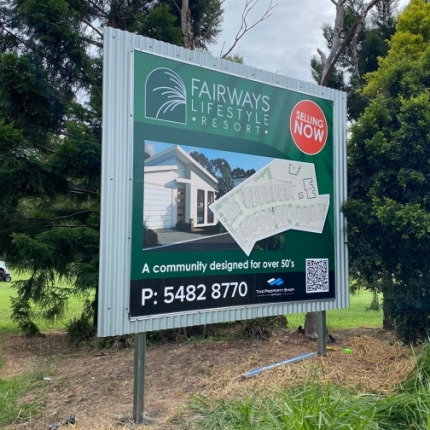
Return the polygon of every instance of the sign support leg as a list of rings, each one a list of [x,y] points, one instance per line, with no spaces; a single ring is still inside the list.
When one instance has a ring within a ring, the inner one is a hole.
[[[321,311],[317,312],[317,319],[316,324],[318,339],[318,355],[325,356],[326,356],[326,339],[327,335],[326,324],[326,311]]]
[[[144,417],[144,397],[145,375],[146,349],[146,332],[135,334],[134,357],[134,380],[133,403],[133,419],[136,425],[143,423]]]

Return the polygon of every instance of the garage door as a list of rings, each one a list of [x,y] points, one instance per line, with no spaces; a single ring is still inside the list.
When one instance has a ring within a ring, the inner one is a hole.
[[[148,228],[153,229],[165,229],[174,227],[173,223],[174,221],[173,217],[174,201],[174,189],[154,184],[145,184],[144,189],[144,220]]]

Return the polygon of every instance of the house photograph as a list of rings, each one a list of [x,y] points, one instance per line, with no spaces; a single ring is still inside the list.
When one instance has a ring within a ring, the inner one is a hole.
[[[218,222],[213,213],[209,210],[209,206],[215,201],[218,189],[218,179],[204,168],[183,149],[178,145],[172,145],[171,147],[146,159],[144,170],[144,221],[147,228],[155,230],[176,228],[178,223],[184,223],[189,224],[192,231],[198,228],[213,226]]]
[[[157,245],[154,245],[154,235],[144,240],[144,249],[150,249],[154,252],[176,251],[230,250],[239,249],[237,243],[218,220],[210,208],[213,203],[268,163],[271,159],[264,157],[197,147],[159,142],[145,141],[144,183],[143,198],[143,221],[146,231],[152,231],[157,239]]]

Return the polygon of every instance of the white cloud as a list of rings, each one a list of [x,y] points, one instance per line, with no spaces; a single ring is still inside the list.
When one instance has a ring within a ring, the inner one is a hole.
[[[152,144],[145,142],[145,152],[148,153],[151,157],[155,155],[156,152]]]

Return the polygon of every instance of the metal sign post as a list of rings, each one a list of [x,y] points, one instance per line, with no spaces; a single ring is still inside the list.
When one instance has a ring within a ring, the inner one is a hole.
[[[326,338],[327,334],[326,323],[326,311],[320,311],[318,312],[317,313],[317,323],[318,345],[318,355],[325,356],[326,354]]]
[[[145,373],[146,351],[146,332],[135,334],[134,365],[134,380],[133,403],[133,419],[136,425],[144,422],[144,401]]]

